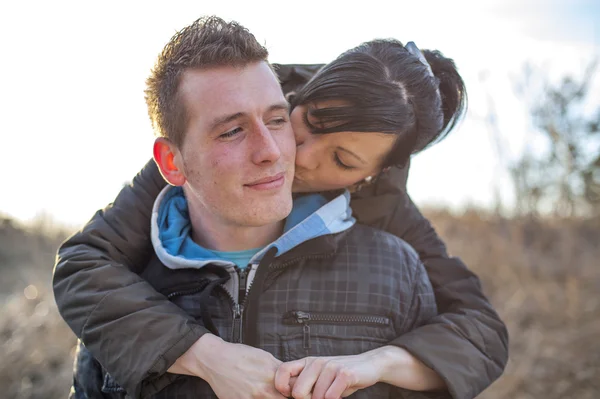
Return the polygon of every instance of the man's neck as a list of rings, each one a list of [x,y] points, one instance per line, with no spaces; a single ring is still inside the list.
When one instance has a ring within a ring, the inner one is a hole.
[[[258,227],[248,227],[225,223],[221,220],[216,220],[212,215],[208,215],[200,210],[194,210],[190,207],[189,211],[192,227],[192,239],[198,244],[205,248],[220,251],[239,251],[264,247],[275,240],[280,237],[283,231],[285,221],[281,221]]]

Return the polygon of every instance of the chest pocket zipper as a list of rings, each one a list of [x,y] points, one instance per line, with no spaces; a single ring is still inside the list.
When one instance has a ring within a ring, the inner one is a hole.
[[[357,314],[352,314],[317,312],[308,312],[295,310],[284,313],[283,322],[286,325],[303,325],[303,349],[307,351],[311,349],[310,328],[310,323],[319,324],[346,325],[355,325],[378,326],[384,327],[389,326],[391,322],[389,318],[384,316]]]

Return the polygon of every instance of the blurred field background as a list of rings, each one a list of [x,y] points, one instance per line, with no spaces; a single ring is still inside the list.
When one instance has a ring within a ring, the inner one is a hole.
[[[600,240],[599,221],[581,219],[537,218],[508,219],[488,212],[471,209],[463,214],[455,215],[443,210],[430,210],[426,212],[447,244],[452,254],[460,256],[481,278],[485,290],[510,330],[510,361],[504,376],[481,395],[481,399],[528,398],[561,399],[565,398],[594,399],[600,397]],[[68,232],[42,218],[30,226],[21,226],[7,218],[0,221],[0,377],[1,397],[8,399],[65,399],[71,382],[72,358],[75,337],[57,313],[51,290],[50,279],[56,248]]]

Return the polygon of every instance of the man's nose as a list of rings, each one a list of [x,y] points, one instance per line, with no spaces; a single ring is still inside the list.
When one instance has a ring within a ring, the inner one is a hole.
[[[273,134],[278,134],[278,132],[272,133],[265,124],[261,122],[257,124],[253,135],[254,139],[252,144],[254,148],[252,160],[254,164],[275,163],[281,156],[281,152],[278,143]]]

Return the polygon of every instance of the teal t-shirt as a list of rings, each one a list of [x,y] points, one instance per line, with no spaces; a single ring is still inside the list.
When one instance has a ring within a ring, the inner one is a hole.
[[[256,248],[252,249],[240,251],[223,251],[209,250],[212,252],[220,259],[232,262],[236,264],[240,269],[245,269],[248,265],[252,257],[263,248]]]

